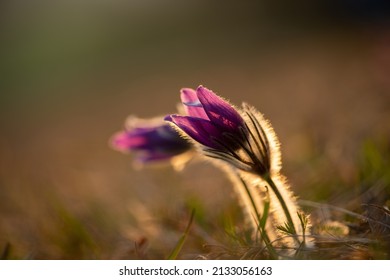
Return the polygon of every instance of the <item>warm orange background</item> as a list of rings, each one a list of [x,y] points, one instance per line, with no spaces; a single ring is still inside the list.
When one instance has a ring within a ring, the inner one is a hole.
[[[245,101],[255,106],[271,120],[282,144],[285,172],[297,193],[305,199],[330,199],[342,192],[338,184],[323,188],[334,177],[348,187],[356,182],[355,162],[364,141],[368,139],[388,140],[390,125],[390,30],[386,24],[388,13],[380,7],[355,7],[347,1],[296,2],[282,1],[124,1],[20,1],[2,1],[0,20],[1,43],[0,48],[0,251],[9,245],[9,258],[143,258],[164,258],[175,245],[188,218],[188,209],[195,206],[199,209],[198,223],[203,225],[184,250],[184,258],[192,258],[194,252],[202,252],[201,244],[223,239],[224,213],[236,208],[230,185],[221,172],[208,164],[194,162],[183,173],[176,173],[169,167],[155,167],[137,171],[131,166],[131,158],[108,148],[108,137],[122,128],[125,118],[132,113],[142,118],[173,113],[179,100],[179,89],[203,84],[237,105]]]

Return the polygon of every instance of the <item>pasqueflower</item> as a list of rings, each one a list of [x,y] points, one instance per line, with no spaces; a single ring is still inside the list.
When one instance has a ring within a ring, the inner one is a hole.
[[[201,144],[200,146],[206,156],[223,160],[242,170],[265,175],[271,172],[271,161],[275,161],[274,167],[278,166],[278,149],[271,148],[265,131],[259,120],[263,121],[263,117],[256,111],[244,103],[243,109],[239,110],[207,88],[199,86],[196,90],[185,88],[181,90],[181,100],[184,106],[186,116],[174,114],[166,116],[164,119],[172,124],[196,143]],[[271,152],[274,152],[274,157],[271,159]],[[264,129],[271,130],[268,126]]]
[[[163,122],[162,119],[143,120],[133,117],[131,117],[127,122],[127,128],[123,131],[116,133],[111,139],[111,145],[113,148],[122,152],[134,152],[136,156],[136,160],[143,163],[154,161],[170,159],[187,151],[191,148],[191,144],[180,136],[171,126]]]

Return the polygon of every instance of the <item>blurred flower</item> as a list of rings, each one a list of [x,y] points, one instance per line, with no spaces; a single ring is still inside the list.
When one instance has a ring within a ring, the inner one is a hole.
[[[191,144],[180,136],[171,126],[163,122],[162,118],[145,120],[134,117],[130,117],[127,121],[125,130],[117,133],[111,138],[110,143],[113,148],[119,151],[127,153],[133,151],[136,155],[136,160],[141,163],[171,159],[186,152],[191,149]]]

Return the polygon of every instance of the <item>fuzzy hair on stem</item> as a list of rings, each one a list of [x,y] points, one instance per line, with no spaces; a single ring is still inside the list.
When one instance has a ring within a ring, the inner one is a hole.
[[[301,248],[302,244],[308,244],[306,236],[310,230],[310,222],[309,217],[304,215],[297,204],[297,200],[285,178],[281,173],[281,160],[280,143],[270,122],[258,111],[253,107],[245,103],[238,109],[225,100],[206,88],[200,86],[196,90],[188,89],[182,90],[182,101],[188,116],[170,115],[165,118],[183,137],[189,139],[201,154],[226,172],[232,181],[242,207],[255,234],[260,233],[261,238],[266,245],[275,244],[284,248]]]

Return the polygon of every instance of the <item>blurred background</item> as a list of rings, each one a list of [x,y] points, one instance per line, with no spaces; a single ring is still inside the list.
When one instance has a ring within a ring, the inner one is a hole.
[[[38,0],[13,0],[0,3],[0,251],[2,258],[74,259],[166,258],[181,236],[192,208],[197,209],[196,219],[191,236],[183,249],[181,258],[193,258],[204,252],[204,244],[227,245],[226,224],[240,225],[242,218],[229,182],[218,169],[200,161],[191,162],[184,171],[177,173],[169,166],[158,166],[137,170],[132,165],[132,158],[109,149],[108,141],[112,134],[122,129],[127,116],[151,117],[176,112],[180,88],[204,85],[237,105],[244,101],[253,105],[270,119],[282,143],[283,169],[295,192],[303,199],[331,203],[345,207],[360,193],[363,185],[369,185],[378,178],[375,167],[388,168],[390,120],[390,3],[384,0],[299,1],[271,0],[226,1],[194,0],[77,0],[60,1]],[[390,182],[388,173],[384,183]]]

